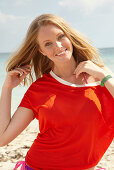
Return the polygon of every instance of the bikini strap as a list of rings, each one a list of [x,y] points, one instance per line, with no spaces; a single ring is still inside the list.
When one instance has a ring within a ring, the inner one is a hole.
[[[25,164],[26,166],[25,161],[20,161],[18,162],[17,162],[13,170],[16,170],[21,164],[21,170],[25,170]]]
[[[88,81],[86,76],[84,72],[83,71],[84,78],[86,82],[87,85],[88,83]]]

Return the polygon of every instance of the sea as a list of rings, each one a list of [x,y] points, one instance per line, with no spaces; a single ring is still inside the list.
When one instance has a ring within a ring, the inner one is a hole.
[[[28,88],[29,87],[23,87],[17,86],[17,87],[13,89],[12,93],[11,108],[11,115],[13,115],[16,110],[18,106],[21,101],[22,98],[24,94]],[[104,61],[104,63],[105,63],[107,67],[109,67],[112,72],[114,72],[114,46],[113,48],[111,47],[109,48],[101,48],[99,49],[100,55]],[[0,53],[0,95],[1,93],[2,87],[6,77],[6,63],[10,55],[10,53]]]

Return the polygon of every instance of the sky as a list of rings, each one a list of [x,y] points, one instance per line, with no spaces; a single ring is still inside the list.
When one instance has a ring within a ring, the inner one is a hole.
[[[99,48],[114,47],[114,0],[0,0],[0,52],[10,52],[14,51],[20,46],[24,39],[28,28],[31,22],[38,16],[44,13],[51,13],[62,17],[67,21],[70,26],[88,37],[93,43],[95,47]]]

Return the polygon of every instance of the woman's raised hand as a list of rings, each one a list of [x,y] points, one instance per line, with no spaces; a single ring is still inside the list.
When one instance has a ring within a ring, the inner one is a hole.
[[[16,68],[12,70],[7,73],[5,81],[3,86],[4,86],[11,89],[11,90],[20,84],[21,81],[29,74],[31,69],[30,70],[30,65],[26,65],[24,66],[16,67]]]
[[[106,74],[107,76],[107,71],[106,73],[105,69],[102,68],[93,63],[92,61],[88,60],[86,61],[80,62],[76,69],[75,68],[74,74],[76,74],[76,79],[78,77],[80,73],[84,72],[88,73],[88,74],[93,76],[95,78],[99,78],[97,79],[102,80],[102,77],[103,79]]]

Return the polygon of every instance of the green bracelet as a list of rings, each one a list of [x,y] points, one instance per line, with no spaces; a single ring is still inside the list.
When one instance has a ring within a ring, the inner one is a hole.
[[[106,75],[108,76],[105,76],[102,80],[100,85],[103,86],[104,86],[104,83],[109,79],[113,77],[110,75]]]

